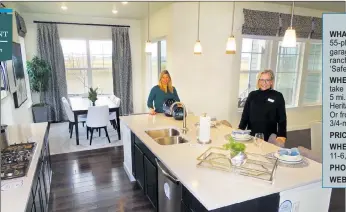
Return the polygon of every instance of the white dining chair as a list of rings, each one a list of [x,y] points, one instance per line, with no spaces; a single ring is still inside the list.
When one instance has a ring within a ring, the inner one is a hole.
[[[118,122],[117,124],[116,119],[116,112],[112,112],[110,113],[109,114],[109,120],[114,129],[117,129]],[[121,102],[120,98],[119,98],[114,95],[112,95],[108,98],[116,105],[114,106],[118,107],[120,106],[120,102]]]
[[[109,119],[109,107],[106,105],[102,105],[104,106],[97,106],[89,107],[88,110],[87,118],[86,122],[87,130],[87,140],[88,138],[89,131],[91,132],[90,139],[90,146],[92,143],[93,133],[94,129],[98,129],[100,134],[102,128],[104,129],[109,142],[110,144],[110,139],[107,131],[107,127]]]
[[[70,138],[72,138],[73,128],[74,127],[76,123],[75,122],[74,115],[70,105],[68,101],[65,97],[62,97],[62,101],[64,106],[65,112],[68,118],[69,122],[69,128]],[[82,122],[83,124],[85,123],[87,119],[86,115],[79,115],[78,118],[78,122]]]

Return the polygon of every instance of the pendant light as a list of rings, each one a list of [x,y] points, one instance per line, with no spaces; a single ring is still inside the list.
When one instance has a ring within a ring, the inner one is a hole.
[[[202,54],[202,48],[199,38],[199,31],[200,15],[200,2],[198,2],[198,23],[197,36],[197,40],[194,46],[194,54],[198,55]]]
[[[232,21],[231,36],[228,38],[226,46],[226,54],[235,54],[236,52],[236,41],[233,34],[234,21],[235,9],[235,0],[233,3]]]
[[[296,47],[296,33],[295,28],[294,30],[292,26],[293,20],[294,6],[294,2],[293,0],[292,8],[291,19],[291,23],[290,27],[286,30],[283,40],[282,47]]]
[[[149,37],[150,37],[149,34],[150,18],[150,6],[148,1],[148,30],[147,28],[148,32],[147,39],[145,48],[145,52],[147,53],[151,53],[151,49],[152,45],[150,40]]]

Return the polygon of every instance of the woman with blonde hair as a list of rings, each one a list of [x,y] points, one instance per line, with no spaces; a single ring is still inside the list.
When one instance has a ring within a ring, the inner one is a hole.
[[[163,113],[163,103],[168,99],[173,99],[176,101],[180,101],[179,97],[176,90],[172,85],[172,80],[170,75],[168,71],[166,70],[165,70],[160,73],[158,85],[154,86],[151,90],[147,101],[147,105],[150,110],[150,114],[155,115],[153,114],[159,113]]]
[[[274,81],[275,78],[272,70],[264,70],[257,75],[257,82],[256,86],[257,90],[250,92],[245,103],[242,115],[239,126],[239,129],[245,130],[246,129],[251,130],[251,135],[253,136],[257,133],[264,133],[264,140],[267,142],[271,134],[277,134],[276,142],[283,144],[285,143],[287,135],[287,121],[285,105],[285,101],[282,93],[273,89]]]

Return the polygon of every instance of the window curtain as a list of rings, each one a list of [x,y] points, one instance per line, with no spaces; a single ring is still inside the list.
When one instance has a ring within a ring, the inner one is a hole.
[[[244,23],[242,27],[242,34],[262,36],[276,36],[283,37],[287,29],[291,23],[291,14],[287,14],[275,12],[262,11],[243,9],[244,19]],[[307,16],[293,15],[293,27],[296,31],[297,38],[303,38],[322,39],[322,19],[314,17]]]
[[[67,97],[67,87],[65,69],[64,58],[59,36],[58,30],[56,24],[52,24],[38,23],[37,28],[37,36],[38,45],[37,45],[39,57],[46,61],[50,65],[51,69],[51,75],[49,79],[49,86],[47,92],[45,92],[44,97],[45,102],[50,105],[50,109],[48,115],[51,122],[55,122],[66,121],[67,119],[66,115],[65,115],[61,99],[63,97]]]
[[[121,99],[120,110],[120,115],[127,115],[133,113],[133,102],[132,79],[132,66],[131,49],[129,35],[129,27],[112,27],[112,65],[113,85],[114,95]]]

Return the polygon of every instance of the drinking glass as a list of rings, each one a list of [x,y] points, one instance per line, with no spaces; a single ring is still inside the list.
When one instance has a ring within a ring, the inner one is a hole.
[[[255,141],[255,144],[261,148],[262,145],[264,141],[264,134],[262,133],[256,133],[254,137]]]

